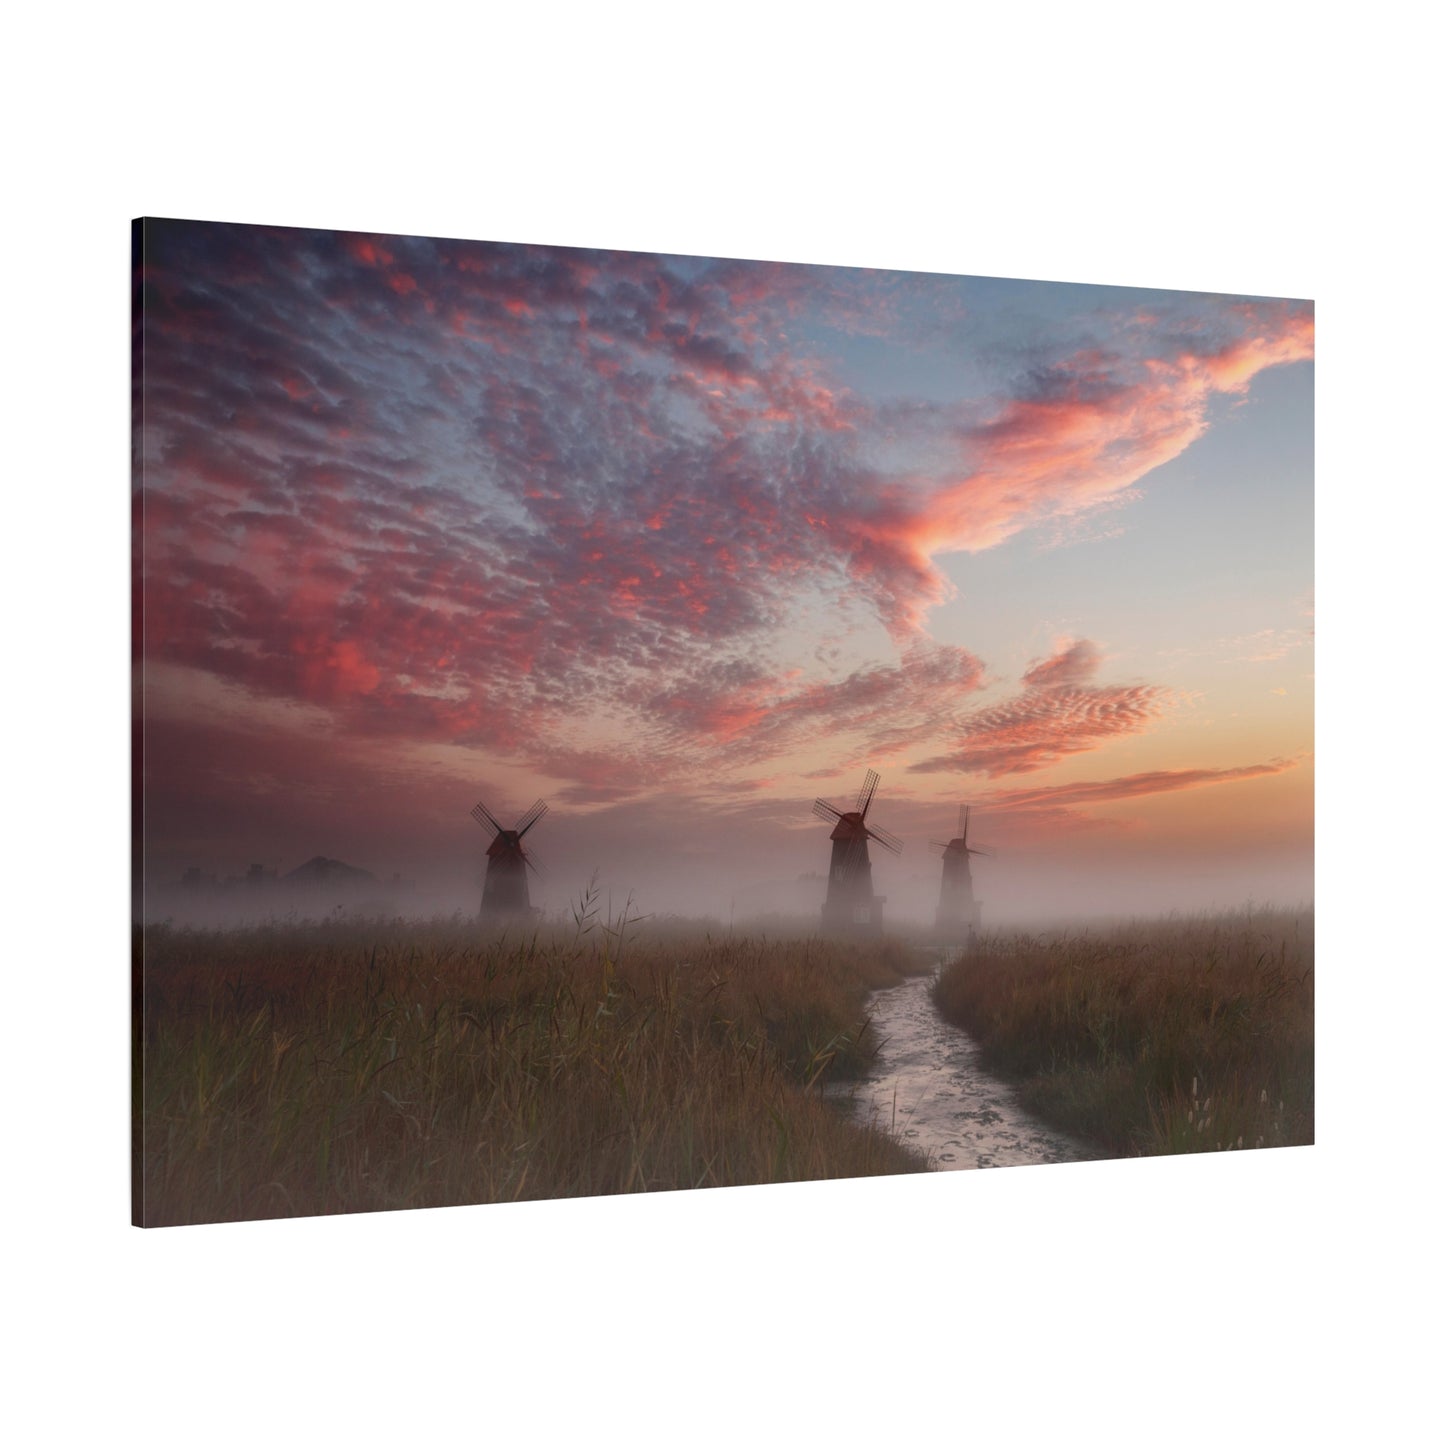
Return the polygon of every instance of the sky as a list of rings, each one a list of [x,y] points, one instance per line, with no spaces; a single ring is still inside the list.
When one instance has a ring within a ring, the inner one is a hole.
[[[938,899],[939,854],[962,801],[976,808],[971,838],[995,849],[974,871],[987,923],[1311,899],[1313,888],[1313,306],[1307,301],[274,228],[148,221],[137,274],[135,714],[143,734],[144,880],[151,892],[195,865],[225,877],[256,861],[285,872],[318,853],[414,882],[421,901],[475,908],[489,835],[468,816],[474,802],[515,817],[541,796],[534,903],[565,910],[595,873],[604,896],[648,911],[731,916],[796,902],[792,879],[826,870],[829,844],[812,799],[849,804],[870,766],[883,775],[871,816],[905,841],[898,859],[876,849],[874,878],[892,917],[926,919]]]

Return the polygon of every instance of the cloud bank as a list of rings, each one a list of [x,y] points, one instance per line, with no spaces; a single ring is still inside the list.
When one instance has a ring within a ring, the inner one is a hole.
[[[797,339],[805,323],[847,334],[888,331],[908,280],[817,268],[165,222],[151,225],[143,264],[144,484],[134,502],[145,562],[145,654],[201,669],[261,693],[324,705],[348,731],[521,750],[597,709],[640,720],[665,744],[778,746],[852,716],[887,748],[924,731],[882,702],[889,684],[959,699],[976,683],[979,663],[927,643],[926,614],[949,590],[933,559],[945,550],[989,547],[1042,519],[1080,512],[1125,490],[1204,431],[1211,397],[1241,394],[1257,371],[1311,354],[1309,307],[1213,302],[1169,330],[1119,317],[1111,346],[1072,350],[1001,380],[996,393],[913,410],[913,426],[949,464],[928,474],[876,461],[890,409],[844,386],[821,355]],[[1158,708],[1153,689],[1043,694],[979,719],[952,763],[994,773],[1040,767],[1078,738],[1134,728]],[[891,633],[898,662],[789,682],[777,640],[803,607]]]

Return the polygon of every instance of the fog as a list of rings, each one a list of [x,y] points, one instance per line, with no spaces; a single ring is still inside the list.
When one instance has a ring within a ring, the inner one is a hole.
[[[547,816],[532,835],[539,872],[529,876],[530,903],[544,915],[567,920],[590,891],[601,915],[678,916],[734,925],[816,924],[823,900],[830,849],[827,828],[788,817],[797,806],[759,805],[752,817],[707,818],[681,804],[621,806],[591,815]],[[200,858],[174,853],[150,858],[136,899],[144,920],[217,927],[266,919],[377,915],[412,917],[478,913],[489,836],[464,816],[428,849],[403,830],[390,840],[327,838],[302,849],[279,840],[258,857],[228,853],[222,839]],[[1195,848],[1186,854],[1162,849],[1155,839],[1120,833],[1024,840],[972,861],[972,877],[985,929],[1258,905],[1299,906],[1313,900],[1313,856],[1308,841],[1291,846]],[[939,899],[942,858],[927,842],[943,830],[907,836],[901,856],[871,848],[873,890],[885,898],[884,925],[931,926]],[[367,873],[327,879],[314,876],[318,856]]]

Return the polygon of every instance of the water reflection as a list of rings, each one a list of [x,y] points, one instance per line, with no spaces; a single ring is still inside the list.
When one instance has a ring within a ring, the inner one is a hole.
[[[880,1049],[869,1078],[851,1086],[837,1086],[834,1091],[860,1122],[872,1123],[925,1154],[934,1170],[953,1170],[1081,1160],[1100,1157],[1099,1152],[1038,1122],[1017,1104],[1008,1085],[986,1074],[978,1065],[978,1047],[968,1035],[941,1019],[928,995],[933,979],[926,975],[873,994],[869,1008]]]

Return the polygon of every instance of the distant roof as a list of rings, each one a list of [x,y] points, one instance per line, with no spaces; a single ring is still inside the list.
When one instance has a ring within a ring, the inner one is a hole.
[[[373,883],[377,881],[373,873],[336,860],[317,855],[285,876],[283,881],[305,883],[329,883],[334,882]]]

